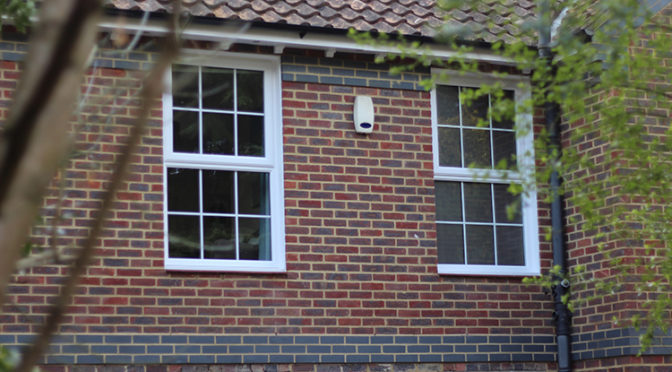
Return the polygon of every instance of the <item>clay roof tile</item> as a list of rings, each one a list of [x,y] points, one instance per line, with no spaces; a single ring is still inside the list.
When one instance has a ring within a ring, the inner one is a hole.
[[[246,21],[258,21],[315,27],[325,27],[344,30],[351,28],[362,31],[398,32],[409,35],[434,36],[438,27],[447,22],[470,27],[478,26],[481,30],[479,34],[464,37],[470,40],[483,40],[487,41],[508,40],[520,34],[520,30],[515,26],[534,16],[534,0],[489,0],[474,9],[467,0],[457,9],[448,14],[435,8],[438,0],[181,0],[183,11],[194,16],[227,19],[240,19]],[[170,12],[172,0],[105,0],[108,7],[131,11]],[[489,30],[482,26],[495,25]]]

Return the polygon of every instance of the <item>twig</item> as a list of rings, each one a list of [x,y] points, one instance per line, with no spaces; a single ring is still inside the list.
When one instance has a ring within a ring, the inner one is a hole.
[[[101,51],[101,55],[113,55],[111,56],[127,53],[135,49],[136,46],[143,34],[143,30],[142,29],[146,24],[148,20],[150,13],[149,11],[145,11],[141,20],[140,25],[140,30],[134,36],[130,43],[122,50],[116,51],[118,50],[108,51]]]
[[[64,249],[55,246],[44,252],[36,254],[31,255],[18,261],[16,265],[16,270],[26,270],[35,267],[53,263],[56,262],[60,263],[64,263],[73,261],[76,256],[72,255],[64,255],[63,253]]]
[[[55,208],[54,212],[54,216],[51,225],[51,234],[50,241],[47,245],[47,249],[51,251],[52,259],[58,262],[60,255],[58,249],[57,243],[58,237],[58,227],[62,220],[62,208],[65,195],[64,191],[65,185],[65,172],[61,168],[61,176],[58,183],[58,197]],[[21,260],[16,264],[18,265],[23,260]]]

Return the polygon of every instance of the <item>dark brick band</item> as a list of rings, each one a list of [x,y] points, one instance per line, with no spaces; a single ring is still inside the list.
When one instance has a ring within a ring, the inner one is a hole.
[[[56,336],[44,363],[51,364],[146,364],[150,363],[193,364],[223,363],[227,364],[290,363],[445,363],[478,362],[554,362],[556,348],[553,336],[513,335],[433,336],[346,336],[300,335],[266,336],[242,335],[217,336],[211,335],[130,335],[78,334]],[[642,332],[631,328],[623,328],[573,336],[573,360],[584,360],[637,355],[640,351],[639,336]],[[672,331],[664,335],[658,335],[652,347],[645,351],[644,355],[672,355],[672,347],[658,345],[672,345]],[[31,342],[33,335],[5,335],[0,335],[0,345],[8,347],[20,347]]]
[[[420,83],[423,80],[429,78],[428,72],[404,72],[399,75],[391,75],[389,71],[390,65],[372,62],[345,60],[334,58],[330,58],[295,56],[282,56],[282,77],[283,81],[310,83],[316,83],[362,87],[399,89],[421,91],[426,91]]]
[[[573,360],[584,360],[597,359],[609,357],[632,356],[638,355],[641,351],[639,338],[643,331],[632,328],[619,328],[589,333],[585,333],[573,336],[572,344]],[[665,334],[659,333],[652,344],[650,348],[642,352],[643,355],[668,355],[672,354],[672,329]]]
[[[330,336],[308,335],[264,336],[236,335],[223,336],[175,335],[86,335],[60,335],[56,337],[44,362],[48,364],[150,364],[157,363],[180,364],[199,364],[222,363],[226,364],[293,363],[442,363],[479,362],[553,362],[555,355],[554,337],[526,335],[505,336],[500,335],[450,336]],[[32,335],[0,335],[0,343],[11,348],[31,343]]]

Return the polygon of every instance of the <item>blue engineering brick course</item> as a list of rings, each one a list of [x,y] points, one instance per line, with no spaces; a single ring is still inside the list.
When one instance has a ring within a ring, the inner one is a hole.
[[[508,336],[505,340],[500,336],[408,336],[236,336],[152,335],[88,335],[61,335],[56,338],[50,353],[44,359],[45,364],[89,364],[93,363],[124,364],[182,363],[187,364],[233,363],[352,363],[403,362],[413,363],[422,362],[461,362],[465,361],[496,362],[553,361],[555,349],[552,338],[533,344],[515,344]],[[29,337],[10,335],[1,335],[0,340],[4,346],[18,347],[31,341]],[[511,350],[532,349],[523,354],[506,351]]]

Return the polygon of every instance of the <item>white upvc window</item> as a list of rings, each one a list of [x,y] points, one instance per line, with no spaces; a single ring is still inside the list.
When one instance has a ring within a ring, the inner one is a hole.
[[[516,113],[515,120],[493,120],[488,111],[495,98],[486,93],[467,104],[464,98],[466,92],[479,88],[483,84],[501,83],[505,97],[519,103],[530,98],[529,81],[523,77],[497,77],[487,74],[461,74],[435,69],[434,74],[448,74],[447,83],[438,83],[431,93],[433,140],[433,155],[435,186],[438,269],[439,274],[523,276],[539,274],[540,266],[536,192],[532,189],[515,196],[506,190],[511,183],[523,183],[524,172],[531,172],[534,165],[532,119],[530,114]],[[507,208],[517,207],[514,214],[507,213]],[[506,163],[509,167],[502,169],[501,165]]]
[[[166,270],[241,272],[285,272],[284,208],[283,197],[280,63],[277,56],[247,55],[224,53],[190,52],[174,65],[166,78],[168,88],[163,97],[164,141],[164,219],[165,243],[164,258]]]

